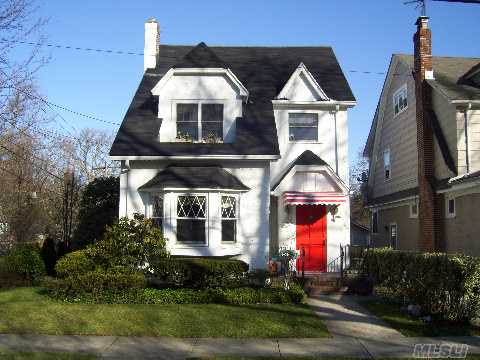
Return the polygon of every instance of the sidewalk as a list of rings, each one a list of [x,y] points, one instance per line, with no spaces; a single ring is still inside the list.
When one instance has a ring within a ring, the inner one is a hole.
[[[411,357],[416,343],[430,343],[439,344],[444,343],[469,344],[469,353],[480,353],[480,337],[420,338],[409,338],[405,337],[359,306],[351,297],[338,295],[309,298],[308,303],[324,321],[333,337],[329,338],[297,339],[292,338],[280,339],[254,339],[246,340],[224,339],[183,339],[167,337],[155,338],[144,337],[82,336],[18,335],[0,334],[0,348],[20,351],[59,352],[69,352],[94,354],[100,358],[113,359],[183,359],[191,357],[206,357],[218,355],[227,356],[269,356],[273,357],[290,356],[340,356],[369,358],[374,357]]]

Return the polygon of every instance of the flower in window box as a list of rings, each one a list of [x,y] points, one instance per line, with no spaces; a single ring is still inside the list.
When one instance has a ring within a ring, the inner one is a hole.
[[[187,133],[178,132],[176,138],[176,142],[193,142],[193,139],[191,135]]]
[[[202,141],[205,143],[214,143],[212,144],[218,143],[222,143],[223,141],[223,139],[219,137],[218,137],[216,133],[210,133],[203,137]]]

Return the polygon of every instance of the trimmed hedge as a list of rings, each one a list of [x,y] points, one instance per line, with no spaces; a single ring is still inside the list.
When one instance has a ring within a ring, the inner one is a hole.
[[[388,294],[388,297],[406,303],[420,305],[423,311],[439,318],[452,321],[464,321],[478,316],[480,309],[480,259],[463,255],[438,253],[423,253],[393,250],[388,248],[372,249],[367,252],[364,264],[366,273],[381,290],[381,294]]]
[[[49,279],[43,284],[52,298],[66,302],[87,303],[132,304],[155,304],[159,305],[174,304],[206,304],[210,303],[240,305],[245,304],[270,303],[282,304],[301,303],[305,294],[302,288],[296,284],[286,291],[281,288],[248,288],[222,289],[218,288],[214,289],[154,289],[150,288],[144,289],[132,289],[120,291],[105,291],[94,293],[84,293],[72,295],[64,292],[58,288],[58,282],[62,280]]]
[[[149,265],[149,271],[151,276],[158,280],[166,286],[171,287],[212,288],[220,287],[225,288],[233,288],[244,285],[246,281],[246,276],[249,266],[244,262],[239,260],[223,259],[194,258],[180,257],[172,257],[167,259],[161,259]]]
[[[99,269],[72,276],[68,276],[63,279],[58,279],[46,277],[41,280],[41,285],[46,288],[64,296],[72,296],[76,297],[80,294],[98,294],[107,291],[128,291],[134,289],[143,289],[146,285],[146,281],[142,272],[122,269],[114,271],[113,269],[108,272],[104,272]]]

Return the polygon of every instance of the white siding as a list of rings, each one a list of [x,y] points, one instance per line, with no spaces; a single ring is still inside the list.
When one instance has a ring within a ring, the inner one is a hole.
[[[251,189],[247,192],[241,193],[239,201],[239,218],[236,244],[222,244],[219,214],[220,205],[218,192],[212,191],[208,193],[208,221],[209,231],[208,246],[190,246],[175,243],[175,212],[176,206],[174,202],[175,197],[167,193],[165,200],[166,206],[164,234],[168,241],[168,247],[173,255],[219,256],[228,255],[240,255],[239,258],[249,263],[251,268],[264,268],[267,264],[269,253],[269,229],[270,175],[268,162],[242,162],[234,163],[229,161],[219,164]],[[131,168],[128,172],[124,172],[121,178],[120,216],[131,216],[135,213],[146,213],[149,194],[136,190],[156,175],[168,163],[157,161],[136,161],[130,163]]]
[[[158,117],[162,119],[159,137],[161,142],[173,142],[176,138],[176,104],[178,101],[183,102],[190,100],[193,102],[200,100],[204,100],[224,103],[224,125],[223,129],[224,137],[224,142],[233,142],[235,138],[235,119],[242,116],[242,101],[236,88],[223,76],[217,76],[173,76],[163,88],[159,97],[159,110]]]
[[[469,150],[470,166],[470,170],[471,172],[480,170],[480,110],[476,109],[477,110],[470,110],[468,113]],[[461,114],[462,119],[464,114]]]

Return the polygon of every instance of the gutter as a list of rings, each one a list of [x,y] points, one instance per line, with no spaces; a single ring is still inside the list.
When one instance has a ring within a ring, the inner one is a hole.
[[[195,160],[199,159],[212,160],[210,159],[219,160],[277,160],[282,157],[279,155],[206,155],[188,156],[190,155],[182,156],[178,156],[174,155],[170,156],[140,156],[114,155],[110,155],[109,158],[111,160]]]

